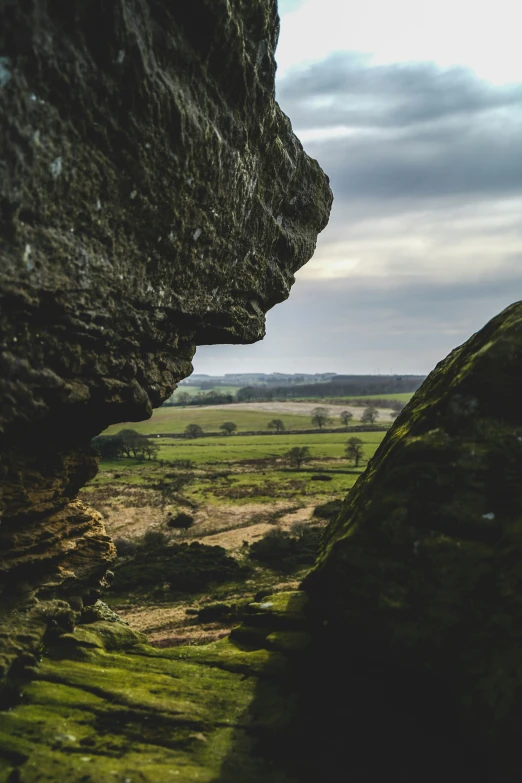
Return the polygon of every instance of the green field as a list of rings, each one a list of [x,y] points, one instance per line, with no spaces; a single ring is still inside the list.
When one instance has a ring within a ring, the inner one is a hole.
[[[173,633],[192,642],[212,641],[216,628],[188,618],[187,611],[212,601],[249,602],[262,589],[282,589],[301,580],[313,563],[313,559],[293,566],[290,571],[276,562],[259,562],[250,556],[258,543],[276,532],[283,544],[290,538],[308,547],[311,535],[318,544],[320,532],[328,520],[322,513],[334,514],[333,506],[351,490],[384,437],[384,432],[321,432],[314,430],[304,434],[224,435],[203,437],[192,440],[181,438],[153,438],[159,449],[155,459],[138,460],[126,458],[100,462],[99,474],[81,491],[81,499],[99,511],[120,555],[116,568],[125,564],[125,546],[144,546],[149,533],[160,537],[160,548],[183,543],[222,548],[249,570],[249,578],[213,587],[210,592],[183,595],[170,588],[161,570],[157,571],[158,585],[148,586],[133,581],[129,594],[108,595],[109,602],[132,626],[158,639],[170,639]],[[175,418],[178,431],[197,413],[220,417],[206,421],[214,424],[233,417],[224,417],[225,410],[202,411],[171,409],[159,410],[160,431]],[[363,441],[363,459],[357,468],[346,457],[344,451],[347,440],[355,435]],[[287,459],[287,452],[297,446],[307,446],[311,457],[299,469]],[[235,411],[243,414],[242,424],[250,427],[270,418],[266,413]],[[188,515],[192,522],[188,529],[179,529],[169,524],[181,514]],[[292,423],[310,417],[288,416]]]
[[[157,459],[167,462],[178,460],[190,460],[197,464],[231,464],[248,460],[279,459],[290,449],[296,446],[308,446],[313,459],[341,459],[344,453],[344,447],[348,438],[354,435],[363,440],[365,459],[372,456],[383,437],[383,432],[331,433],[317,433],[294,435],[285,434],[275,435],[204,437],[192,440],[163,438],[158,439],[159,451]],[[102,470],[110,464],[112,470],[117,465],[133,465],[144,464],[130,459],[122,459],[111,463],[101,462]]]
[[[341,497],[349,490],[375,452],[383,437],[381,432],[355,433],[364,443],[364,460],[357,469],[345,458],[344,448],[350,433],[321,433],[306,435],[280,435],[229,437],[205,437],[189,441],[164,438],[158,440],[160,448],[156,460],[140,462],[132,459],[123,459],[101,462],[99,474],[89,486],[92,490],[104,486],[112,485],[116,496],[120,487],[146,485],[161,479],[173,469],[177,471],[176,460],[190,460],[197,471],[185,495],[192,501],[235,505],[254,500],[259,503],[269,503],[277,496],[306,502],[312,496],[319,502],[332,496]],[[298,470],[291,467],[285,459],[286,453],[295,446],[308,446],[311,458]],[[329,482],[317,482],[311,477],[319,471],[329,473]],[[215,470],[230,471],[225,477],[216,477]],[[230,490],[233,483],[235,491]]]
[[[269,459],[281,458],[287,451],[295,446],[309,446],[312,457],[319,459],[338,459],[342,457],[347,439],[352,436],[348,433],[317,433],[307,435],[265,435],[236,437],[232,436],[200,438],[191,441],[162,439],[158,441],[160,445],[159,459],[169,460],[178,459],[190,459],[197,463],[233,463],[246,460]],[[384,433],[376,432],[355,433],[365,444],[365,457],[372,456]]]
[[[131,428],[145,435],[183,432],[188,424],[194,423],[202,427],[204,431],[218,432],[220,425],[227,421],[236,422],[238,430],[243,432],[265,430],[269,422],[274,419],[282,419],[286,429],[317,429],[312,425],[310,415],[278,413],[274,412],[248,411],[233,409],[228,410],[226,405],[216,409],[207,409],[196,407],[182,408],[167,406],[155,410],[152,417],[147,421],[135,423],[114,425],[107,429],[104,434],[115,434],[123,428]],[[334,416],[332,426],[342,426],[339,418]],[[354,419],[351,423],[356,424],[358,420]]]
[[[116,495],[131,486],[149,491],[158,482],[168,485],[181,472],[192,471],[190,481],[182,492],[186,500],[201,506],[217,504],[235,506],[250,502],[269,504],[276,498],[291,500],[301,505],[343,497],[363,470],[384,437],[384,432],[352,432],[341,429],[335,432],[322,432],[312,426],[310,414],[306,415],[231,409],[223,405],[217,409],[164,407],[155,411],[151,419],[145,422],[111,426],[106,432],[112,434],[127,426],[149,436],[158,435],[154,440],[158,447],[155,459],[140,461],[128,458],[101,462],[99,475],[90,486],[92,490],[111,487]],[[281,418],[287,429],[309,430],[301,434],[282,433],[215,435],[192,439],[164,437],[165,433],[182,433],[189,423],[199,424],[206,432],[219,432],[219,425],[226,421],[234,421],[242,433],[264,430],[273,418]],[[355,436],[363,441],[363,460],[357,468],[347,460],[344,451],[348,439]],[[290,449],[305,446],[309,449],[310,457],[299,470],[286,457]],[[328,474],[328,480],[322,481],[312,476],[318,472]],[[189,461],[192,467],[180,466],[178,461]],[[338,426],[342,423],[336,416],[332,423]],[[184,504],[180,495],[177,502]]]

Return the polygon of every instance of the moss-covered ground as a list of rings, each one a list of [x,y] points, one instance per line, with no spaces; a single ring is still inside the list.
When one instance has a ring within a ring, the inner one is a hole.
[[[229,637],[209,645],[156,649],[147,645],[144,638],[117,622],[93,622],[55,639],[38,666],[29,667],[20,682],[19,704],[0,714],[0,783],[157,783],[170,780],[182,783],[309,783],[345,780],[356,783],[393,779],[425,782],[483,780],[481,765],[440,728],[407,713],[384,674],[359,666],[347,649],[324,648],[307,615],[305,594],[293,591],[266,597],[248,607],[244,621]]]

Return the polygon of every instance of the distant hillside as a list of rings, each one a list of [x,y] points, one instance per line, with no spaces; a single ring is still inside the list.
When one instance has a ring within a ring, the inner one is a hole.
[[[305,397],[328,398],[405,393],[415,392],[423,382],[425,376],[415,375],[339,375],[329,381],[303,384],[268,389],[260,386],[251,386],[240,389],[236,394],[236,400],[259,399],[265,397]]]

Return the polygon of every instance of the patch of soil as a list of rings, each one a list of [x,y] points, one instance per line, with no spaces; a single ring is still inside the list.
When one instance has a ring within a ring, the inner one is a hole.
[[[250,545],[261,538],[269,531],[274,529],[274,522],[279,529],[289,531],[296,522],[305,522],[310,520],[314,507],[313,505],[308,505],[302,508],[291,510],[286,514],[276,514],[276,519],[253,523],[246,527],[237,528],[216,533],[213,535],[198,539],[203,543],[211,545],[218,545],[230,551],[242,549],[246,544]]]
[[[295,509],[295,504],[283,501],[276,501],[270,504],[252,503],[233,506],[221,506],[209,505],[199,509],[195,517],[194,527],[185,533],[179,533],[179,540],[200,540],[206,543],[209,537],[236,531],[240,534],[253,525],[261,523],[269,524],[274,521],[287,509]],[[228,548],[235,548],[219,544]]]
[[[215,593],[196,597],[188,596],[179,601],[173,602],[164,601],[152,603],[148,601],[140,602],[139,598],[124,603],[112,604],[115,610],[133,629],[146,634],[151,644],[157,647],[164,647],[191,644],[205,644],[222,638],[228,634],[238,621],[226,621],[204,622],[199,619],[198,614],[200,610],[215,604],[217,597]],[[263,569],[256,578],[247,580],[243,584],[243,590],[236,589],[219,595],[219,600],[231,604],[245,604],[257,599],[260,593],[268,595],[274,592],[298,589],[301,580],[286,577]]]

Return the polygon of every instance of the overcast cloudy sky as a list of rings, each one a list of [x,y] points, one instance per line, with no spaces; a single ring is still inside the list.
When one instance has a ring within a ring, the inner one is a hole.
[[[317,159],[330,177],[335,198],[330,224],[321,236],[315,256],[299,273],[289,300],[268,313],[266,340],[253,346],[214,346],[197,349],[195,373],[257,372],[424,373],[504,307],[522,297],[522,59],[520,55],[518,12],[513,0],[479,4],[474,0],[365,0],[364,5],[350,0],[280,0],[281,34],[277,53],[278,69],[277,98],[309,154]]]

